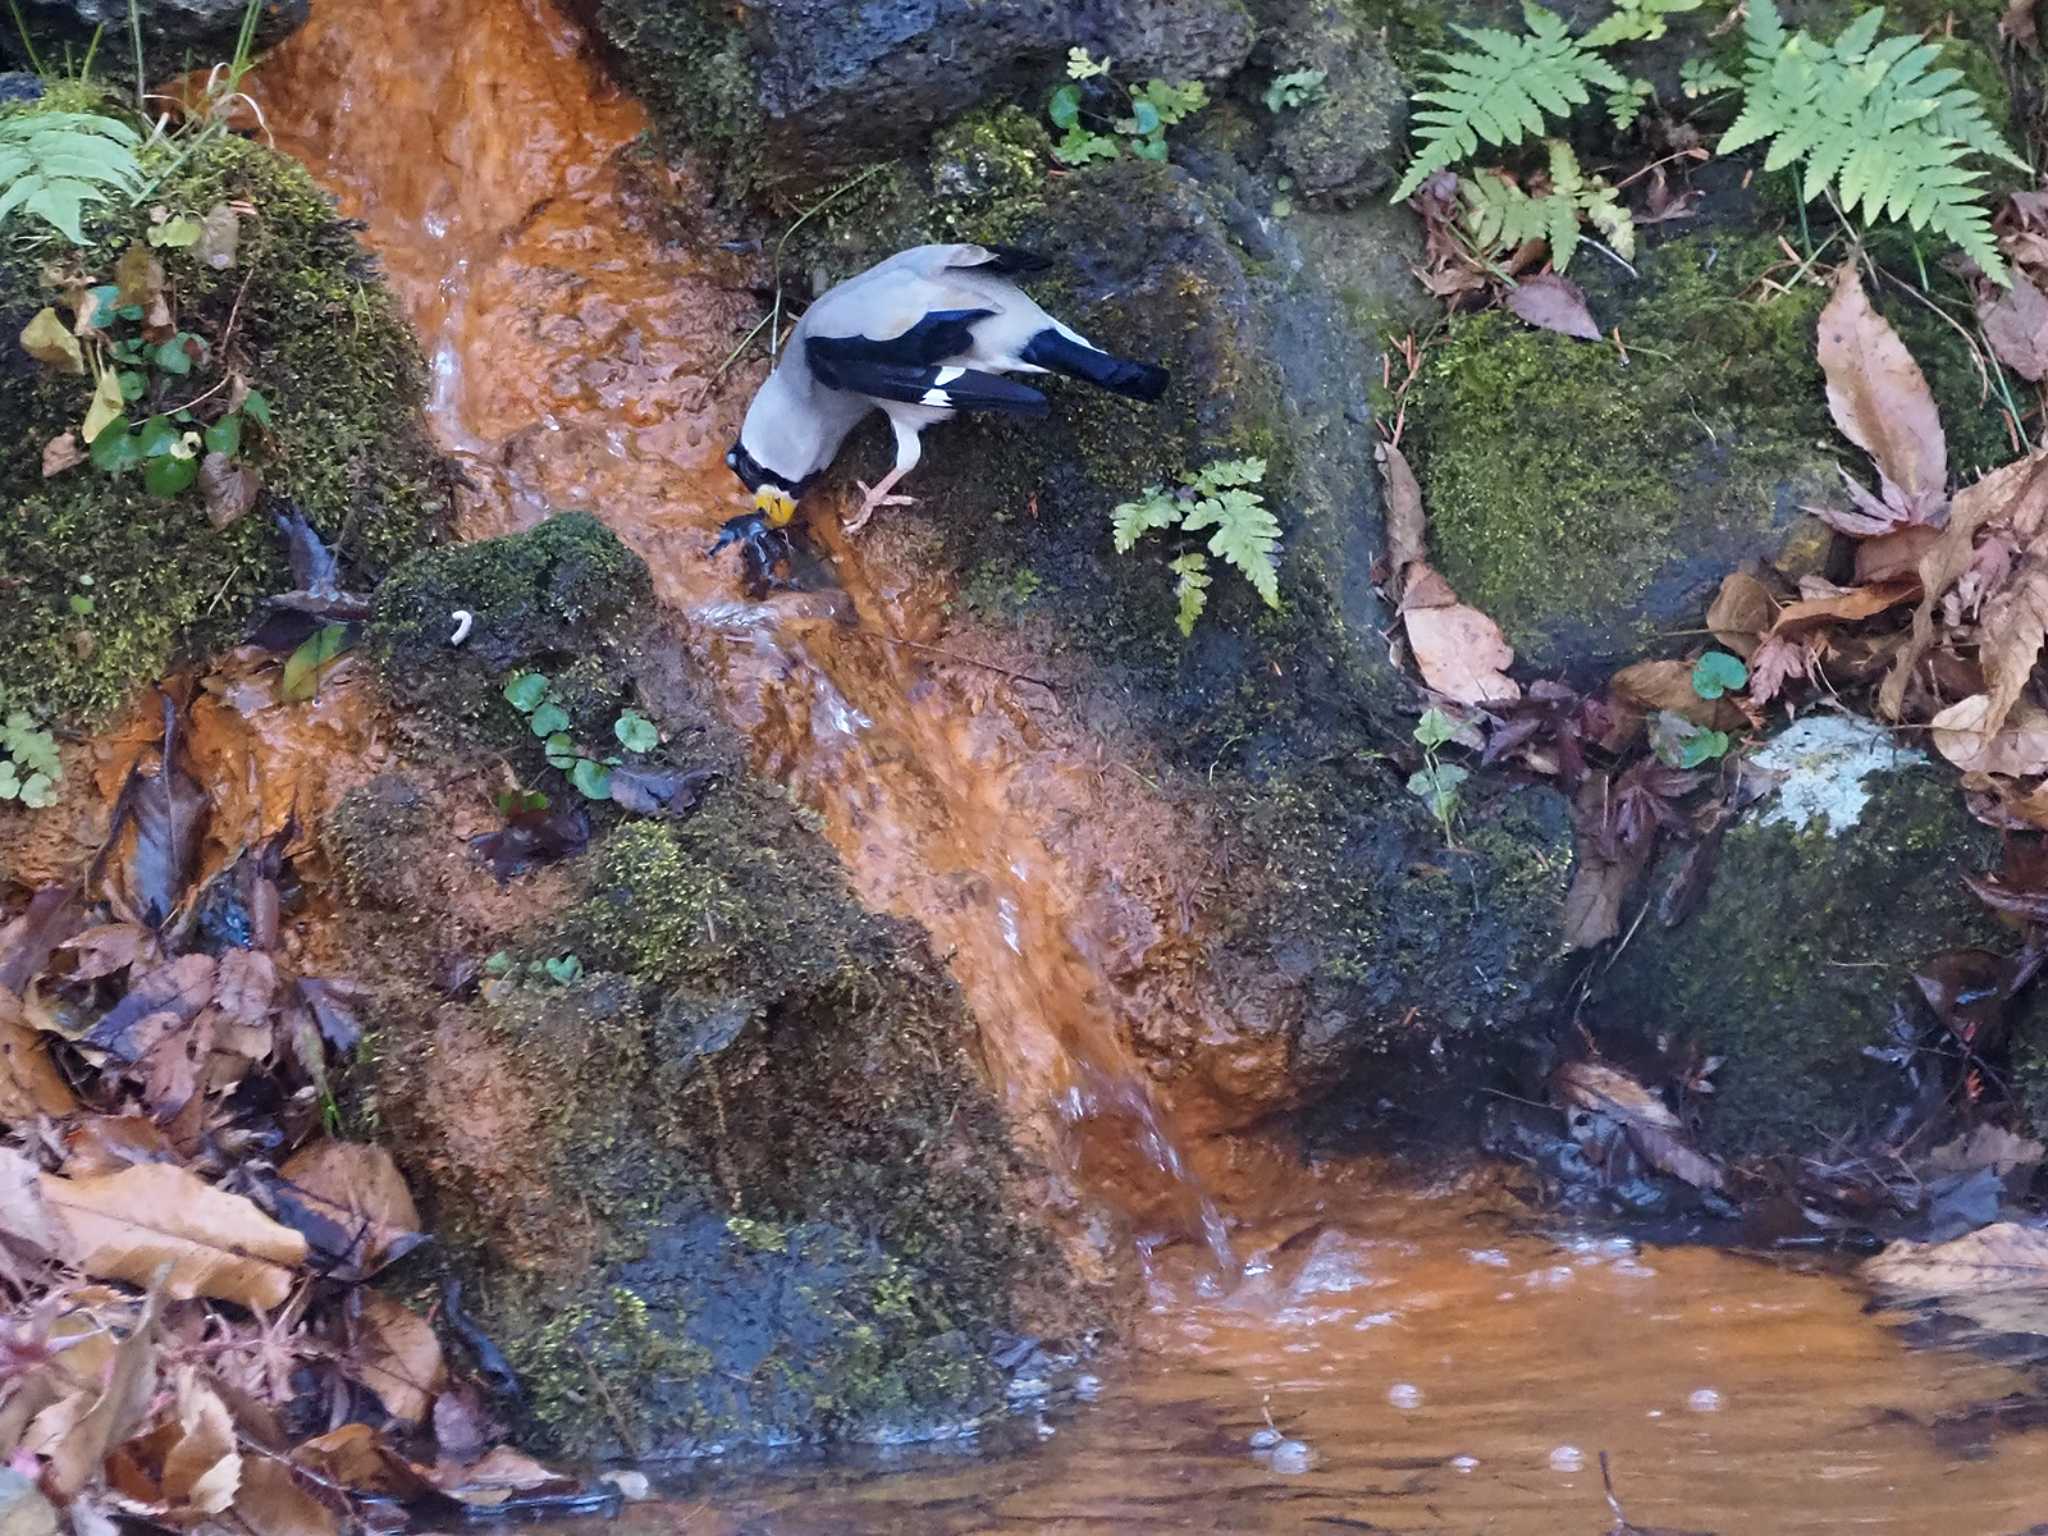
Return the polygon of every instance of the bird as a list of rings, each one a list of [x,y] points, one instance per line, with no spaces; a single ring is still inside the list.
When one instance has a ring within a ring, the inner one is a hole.
[[[920,462],[922,431],[964,410],[1043,415],[1049,408],[1044,393],[1004,375],[1057,373],[1142,402],[1159,401],[1170,382],[1167,369],[1108,353],[1048,313],[1026,294],[1016,279],[1049,268],[1051,258],[1021,247],[992,244],[927,244],[904,250],[831,287],[808,308],[791,333],[774,368],[755,395],[725,462],[754,497],[755,512],[727,520],[709,554],[741,543],[752,583],[762,586],[789,551],[789,530],[798,502],[828,469],[851,430],[874,409],[887,414],[895,439],[895,465],[873,488],[857,480],[864,501],[845,531],[857,534],[880,506],[915,504],[893,490]]]

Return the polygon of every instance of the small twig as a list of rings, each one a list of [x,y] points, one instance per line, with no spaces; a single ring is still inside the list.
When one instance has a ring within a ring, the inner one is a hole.
[[[1589,236],[1581,235],[1581,243],[1604,254],[1621,267],[1634,279],[1640,279],[1640,273],[1631,263],[1600,241]]]
[[[995,673],[1012,681],[1034,684],[1057,695],[1058,689],[1051,681],[1034,675],[1026,674],[924,643],[900,638],[860,625],[853,625],[852,631],[898,646]]]

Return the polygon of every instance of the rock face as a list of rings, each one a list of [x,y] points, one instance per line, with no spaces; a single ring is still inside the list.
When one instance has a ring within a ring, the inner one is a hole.
[[[204,69],[231,58],[248,6],[247,0],[139,0],[146,67],[153,79],[162,80],[189,69]],[[99,56],[101,74],[118,78],[132,73],[131,52],[125,43],[130,13],[127,0],[23,0],[30,35],[45,58],[58,58],[64,42],[85,40],[104,26],[106,39],[123,38],[123,47],[103,47]],[[270,47],[306,21],[310,0],[264,0],[259,8],[257,46]],[[19,44],[10,27],[0,53],[14,54]]]
[[[1355,7],[1331,0],[1282,0],[1265,8],[1262,43],[1256,61],[1274,76],[1304,71],[1320,72],[1322,78],[1303,107],[1282,112],[1274,137],[1274,150],[1302,197],[1342,202],[1361,200],[1389,187],[1406,156],[1408,84]]]
[[[1753,755],[1757,767],[1786,775],[1776,792],[1729,832],[1704,906],[1674,930],[1646,922],[1595,989],[1590,1018],[1724,1059],[1706,1105],[1708,1142],[1718,1152],[1740,1157],[1843,1143],[1880,1125],[1911,1094],[1902,1070],[1865,1052],[1889,1048],[1895,1007],[1909,1004],[1910,969],[1943,950],[1973,944],[2012,947],[1958,878],[1995,862],[1998,836],[1969,818],[1949,771],[1866,720],[1813,714],[1781,733]]]

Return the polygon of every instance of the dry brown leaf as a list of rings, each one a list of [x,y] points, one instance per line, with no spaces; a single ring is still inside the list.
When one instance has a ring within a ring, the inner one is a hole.
[[[1964,772],[2022,777],[2048,772],[2048,713],[2024,701],[2011,711],[2002,727],[1994,733],[1983,728],[1991,713],[1991,698],[1978,693],[1954,703],[1936,715],[1930,723],[1934,745],[1941,755]]]
[[[1989,288],[1977,299],[1977,314],[1986,340],[1997,359],[2031,382],[2039,382],[2048,371],[2048,297],[2025,275],[2017,275],[2008,289]]]
[[[127,994],[83,1035],[83,1043],[107,1051],[127,1062],[140,1061],[168,1031],[191,1022],[214,998],[218,963],[206,953],[191,953],[134,980]]]
[[[208,452],[202,459],[199,474],[199,485],[208,519],[216,529],[225,529],[241,519],[255,506],[262,487],[261,476],[254,470],[218,452]]]
[[[1898,1240],[1863,1264],[1861,1274],[1869,1283],[1918,1298],[2048,1288],[2048,1230],[2003,1221],[1943,1243],[1929,1244]]]
[[[341,1523],[334,1512],[299,1483],[288,1465],[264,1455],[251,1455],[245,1460],[233,1512],[254,1536],[338,1536]]]
[[[1765,633],[1771,629],[1778,609],[1777,598],[1760,579],[1749,571],[1738,569],[1726,576],[1707,614],[1707,625],[1719,643],[1746,659],[1753,653]]]
[[[1425,681],[1433,691],[1457,703],[1471,705],[1513,703],[1521,698],[1520,686],[1505,674],[1515,655],[1496,624],[1482,612],[1458,602],[1448,582],[1420,560],[1411,566],[1411,578],[1402,598],[1401,610],[1411,650]]]
[[[71,938],[59,947],[73,952],[76,957],[67,979],[75,981],[93,980],[113,974],[138,962],[149,963],[159,954],[156,937],[141,926],[130,923],[112,923],[89,928]]]
[[[1888,718],[1899,719],[1911,674],[1935,642],[1935,613],[1940,600],[1971,565],[1977,533],[1995,519],[2012,527],[2021,542],[2029,541],[2048,515],[2048,452],[2041,452],[1991,472],[1960,492],[1955,499],[1948,525],[1921,560],[1918,569],[1923,595],[1914,617],[1911,637],[1899,653],[1879,692],[1880,712]]]
[[[1859,540],[1855,547],[1855,579],[1862,584],[1873,584],[1917,576],[1920,561],[1942,536],[1943,531],[1923,525],[1912,525],[1876,537]]]
[[[308,1245],[299,1233],[268,1218],[247,1198],[211,1187],[186,1168],[151,1163],[78,1180],[43,1174],[44,1198],[58,1211],[74,1238],[68,1260],[91,1275],[146,1284],[161,1264],[171,1265],[166,1294],[180,1301],[203,1295],[253,1308],[273,1309],[285,1302],[293,1283],[292,1267],[305,1262]]]
[[[128,1336],[116,1348],[105,1384],[88,1406],[83,1393],[45,1410],[30,1427],[29,1436],[37,1453],[50,1459],[45,1475],[50,1490],[66,1498],[75,1495],[97,1476],[108,1453],[143,1425],[157,1384],[157,1321],[162,1292],[152,1289]]]
[[[1964,1172],[1987,1168],[2002,1176],[2019,1168],[2035,1166],[2048,1158],[2048,1147],[2038,1140],[2022,1137],[2007,1129],[1990,1125],[1980,1125],[1967,1135],[1959,1136],[1934,1150],[1928,1157],[1926,1167],[1935,1173]]]
[[[1818,356],[1825,375],[1829,410],[1842,434],[1870,454],[1879,471],[1884,504],[1904,523],[1937,523],[1948,504],[1946,444],[1935,402],[1921,369],[1888,323],[1869,304],[1853,261],[1838,271],[1832,296],[1818,319]]]
[[[291,1459],[324,1479],[357,1493],[411,1500],[424,1493],[429,1486],[416,1468],[387,1444],[382,1434],[364,1423],[349,1423],[300,1444],[291,1451]]]
[[[188,1510],[207,1515],[221,1514],[230,1506],[240,1485],[243,1460],[237,1449],[235,1427],[230,1413],[218,1394],[189,1365],[179,1370],[176,1387],[178,1439],[164,1458],[161,1495],[173,1511]]]
[[[1682,1123],[1661,1097],[1633,1077],[1607,1064],[1587,1059],[1562,1064],[1551,1076],[1552,1094],[1569,1104],[1619,1121],[1639,1154],[1658,1169],[1701,1189],[1718,1191],[1725,1187],[1725,1177],[1718,1164],[1688,1144]]]
[[[270,1017],[277,985],[276,967],[270,956],[260,951],[230,948],[219,959],[214,1003],[224,1015],[235,1022],[251,1025],[265,1024]]]
[[[2007,5],[1998,25],[1998,30],[2002,39],[2016,47],[2032,51],[2037,47],[2039,39],[2035,14],[2037,0],[2007,0]]]
[[[0,1276],[12,1276],[20,1290],[22,1277],[17,1261],[36,1266],[66,1253],[71,1239],[42,1197],[37,1166],[13,1148],[0,1146]]]
[[[304,1148],[283,1165],[275,1195],[279,1216],[305,1234],[313,1251],[334,1267],[341,1279],[366,1279],[422,1242],[421,1221],[407,1185],[388,1152],[377,1146],[328,1140]]]
[[[1381,442],[1376,451],[1384,480],[1386,501],[1387,555],[1390,589],[1397,601],[1403,589],[1405,574],[1410,565],[1426,560],[1426,518],[1418,482],[1402,451],[1395,445]]]
[[[2001,730],[2031,676],[2048,632],[2048,564],[2039,553],[2030,553],[2011,580],[1987,601],[1980,626],[1982,642],[1979,652],[1989,703],[1979,733],[1990,736]]]
[[[1506,296],[1506,307],[1519,318],[1534,326],[1578,339],[1597,342],[1603,333],[1591,315],[1583,291],[1569,280],[1553,272],[1544,272],[1521,280]]]
[[[1677,660],[1652,660],[1632,664],[1613,675],[1608,686],[1613,694],[1626,704],[1646,712],[1669,710],[1704,728],[1730,730],[1738,728],[1745,720],[1738,707],[1728,697],[1712,700],[1702,699],[1693,686],[1693,663]]]
[[[445,1493],[469,1505],[489,1507],[501,1504],[514,1495],[548,1491],[566,1491],[575,1487],[575,1481],[549,1469],[526,1454],[502,1445],[468,1466],[436,1468],[433,1480]]]
[[[0,1122],[20,1123],[33,1121],[40,1114],[62,1119],[80,1108],[75,1093],[49,1058],[37,1031],[4,1015],[5,1002],[12,995],[0,991]]]
[[[429,1323],[402,1305],[375,1292],[361,1291],[361,1327],[355,1357],[345,1364],[350,1375],[374,1392],[393,1418],[415,1427],[425,1419],[434,1396],[443,1387],[445,1376],[441,1347]]]
[[[1779,613],[1771,633],[1775,636],[1794,635],[1823,623],[1860,621],[1910,601],[1921,595],[1918,577],[1909,578],[1847,589],[1831,595],[1804,599],[1786,604]]]
[[[160,1128],[145,1115],[87,1115],[75,1117],[64,1127],[63,1148],[65,1156],[62,1171],[71,1178],[114,1172],[139,1163],[176,1161],[177,1153]]]
[[[86,462],[87,454],[75,433],[67,430],[49,439],[43,446],[41,458],[41,474],[46,480]]]

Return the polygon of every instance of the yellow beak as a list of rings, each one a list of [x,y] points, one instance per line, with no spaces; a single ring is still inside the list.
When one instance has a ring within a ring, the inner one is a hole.
[[[754,502],[757,510],[765,515],[771,526],[782,527],[792,520],[796,507],[795,500],[786,492],[773,486],[764,486],[755,493]]]

